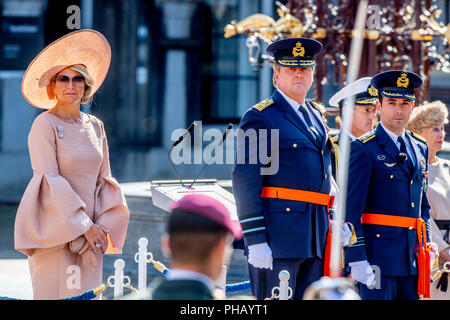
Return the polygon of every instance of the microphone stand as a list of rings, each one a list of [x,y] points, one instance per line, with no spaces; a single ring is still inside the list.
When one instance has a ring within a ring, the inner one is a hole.
[[[171,153],[174,147],[181,143],[186,136],[191,133],[198,124],[197,120],[196,122],[195,120],[189,127],[184,134],[179,137],[177,141],[175,141],[169,150],[168,154],[168,158],[170,163],[171,164],[174,171],[182,186],[185,187],[185,186],[182,180],[171,159]]]
[[[233,125],[234,124],[229,123],[222,136],[222,138],[219,142],[217,146],[218,147],[220,147],[224,142],[227,136],[229,131],[232,129]],[[206,168],[207,164],[205,164],[198,175],[197,176],[189,186],[189,187],[193,187],[192,186],[195,182],[200,176],[204,170]],[[213,151],[212,157],[214,157],[215,153],[215,148]]]

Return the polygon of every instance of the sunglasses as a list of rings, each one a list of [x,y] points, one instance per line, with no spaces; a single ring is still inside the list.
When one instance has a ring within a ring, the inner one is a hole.
[[[55,82],[56,82],[62,85],[66,85],[71,81],[74,86],[83,86],[85,82],[85,78],[82,76],[75,76],[72,78],[68,78],[70,77],[63,75],[59,75],[61,76],[56,77]]]

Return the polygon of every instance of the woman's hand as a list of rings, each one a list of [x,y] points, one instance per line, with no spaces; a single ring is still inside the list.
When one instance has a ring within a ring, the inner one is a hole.
[[[103,253],[104,252],[105,252],[107,248],[108,242],[106,234],[107,234],[108,230],[102,226],[94,224],[89,228],[89,229],[84,235],[84,236],[94,251],[94,252],[101,249]],[[100,246],[96,246],[96,244],[99,244]]]

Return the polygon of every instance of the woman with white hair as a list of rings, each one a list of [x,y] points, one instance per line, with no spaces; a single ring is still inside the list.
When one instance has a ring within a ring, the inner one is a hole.
[[[450,161],[437,157],[437,152],[442,149],[445,136],[444,126],[448,121],[448,111],[446,105],[440,101],[434,101],[415,108],[406,128],[422,136],[426,141],[429,147],[428,164],[428,187],[427,196],[431,206],[430,212],[432,229],[432,241],[437,244],[440,257],[439,266],[441,269],[444,263],[450,261],[450,248],[448,240],[444,240],[444,232],[439,229],[435,220],[450,220]],[[444,292],[437,288],[437,280],[431,288],[431,299],[450,299],[450,290]],[[446,277],[445,272],[442,276]]]

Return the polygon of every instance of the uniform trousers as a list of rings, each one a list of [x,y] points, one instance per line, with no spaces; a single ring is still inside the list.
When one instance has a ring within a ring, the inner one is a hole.
[[[418,296],[417,292],[418,286],[418,278],[417,274],[412,276],[380,276],[380,283],[370,290],[365,284],[358,283],[359,292],[361,299],[366,300],[418,300]],[[378,281],[378,277],[376,280]]]
[[[280,281],[278,276],[281,270],[286,270],[290,273],[289,285],[292,289],[292,300],[301,300],[306,289],[309,285],[318,280],[323,276],[324,266],[324,261],[316,257],[311,258],[295,259],[273,259],[273,270],[256,268],[249,263],[249,272],[252,294],[259,300],[272,297],[272,288],[276,286],[279,287]],[[275,293],[279,293],[277,290]]]

